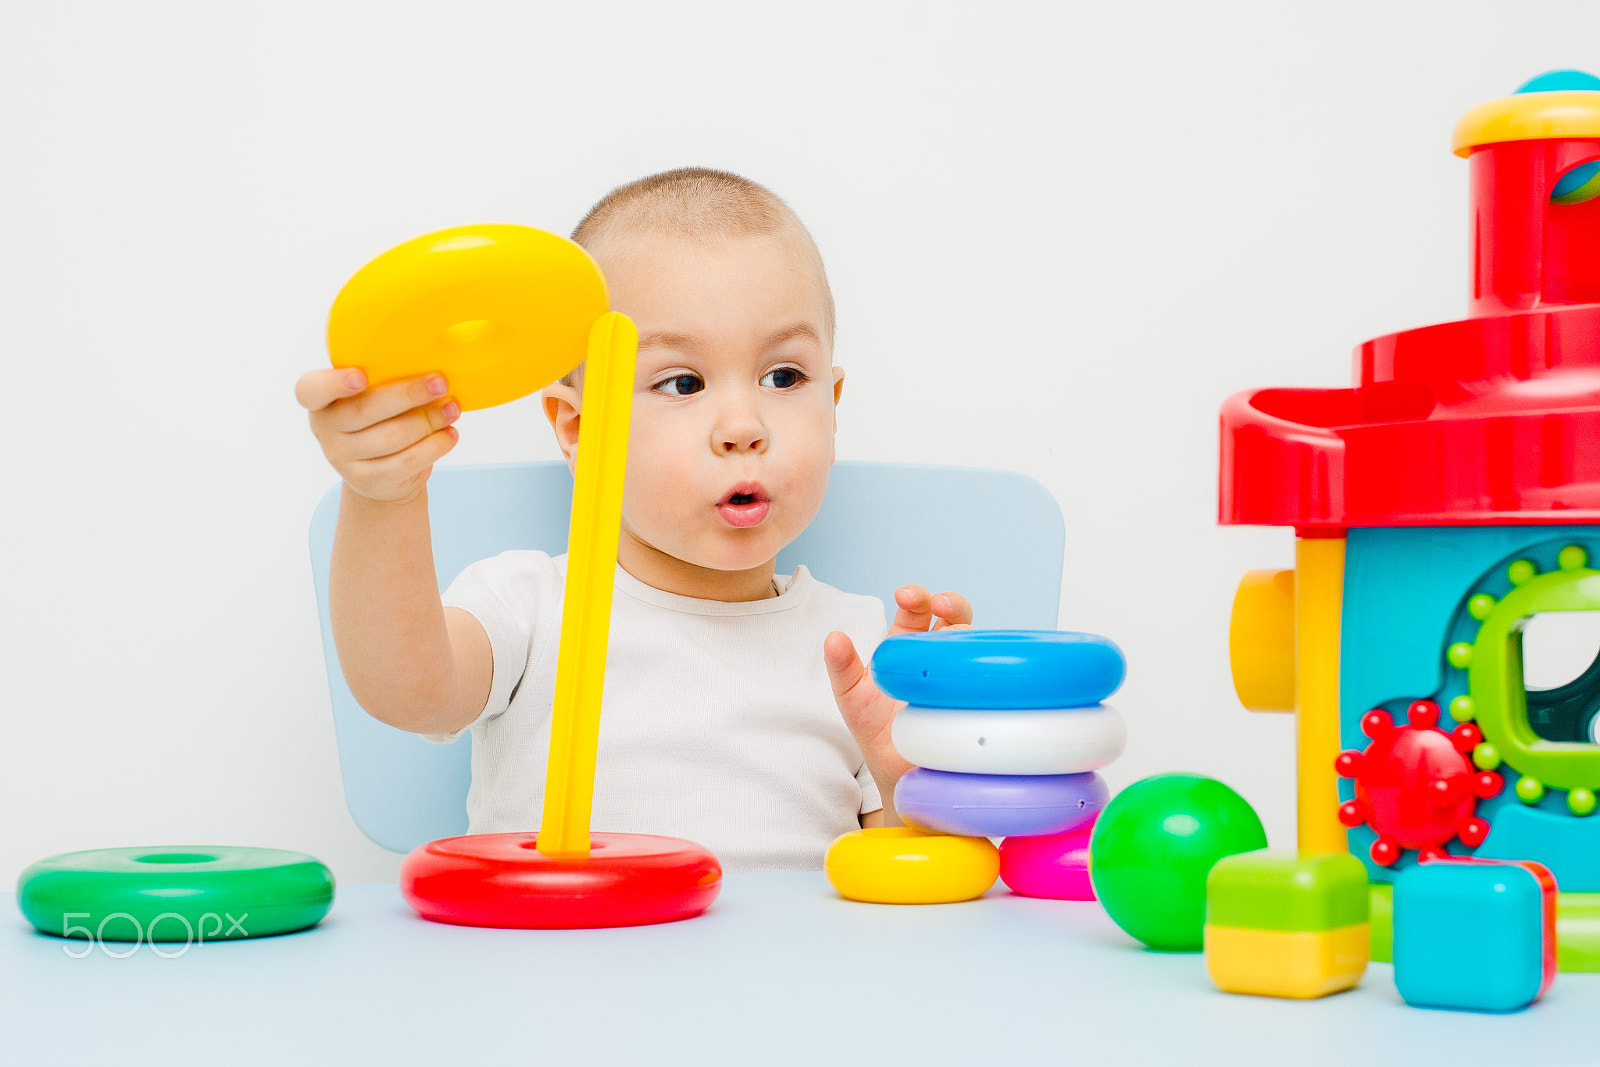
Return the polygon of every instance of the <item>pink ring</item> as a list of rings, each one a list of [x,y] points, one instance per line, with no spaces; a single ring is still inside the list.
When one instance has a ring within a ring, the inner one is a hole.
[[[1011,890],[1019,895],[1064,900],[1096,900],[1088,872],[1089,845],[1093,824],[1081,830],[1061,835],[1030,837],[1007,837],[1000,845],[1000,877]]]

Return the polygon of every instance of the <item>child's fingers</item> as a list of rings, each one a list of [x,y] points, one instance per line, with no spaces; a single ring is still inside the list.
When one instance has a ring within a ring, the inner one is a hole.
[[[366,388],[367,380],[365,373],[358,368],[322,368],[306,372],[297,382],[295,388],[296,401],[309,411],[315,412],[323,410],[336,401],[357,395]]]
[[[824,659],[836,703],[848,727],[854,736],[863,726],[874,698],[879,694],[848,635],[837,631],[827,634],[824,643]]]
[[[900,587],[895,594],[897,611],[890,628],[890,634],[921,631],[926,631],[933,616],[932,597],[924,586],[912,584]]]
[[[407,410],[391,418],[352,433],[343,434],[330,445],[344,460],[358,461],[376,459],[399,453],[456,421],[461,414],[458,402],[448,397],[443,400]]]
[[[425,481],[434,463],[453,448],[459,435],[454,427],[445,427],[399,452],[354,464],[346,480],[356,492],[374,499],[387,500],[401,500],[415,493]]]
[[[866,675],[866,671],[849,635],[835,631],[827,635],[824,642],[824,658],[836,700],[844,700]]]
[[[932,595],[922,585],[906,585],[897,590],[895,596],[898,611],[890,630],[891,634],[945,629],[960,626],[969,628],[973,618],[972,608],[966,597],[950,591]]]
[[[447,383],[441,375],[431,374],[416,378],[381,385],[332,405],[317,414],[320,430],[345,433],[353,433],[375,425],[409,410],[440,400],[448,391]]]
[[[973,620],[973,610],[969,601],[960,594],[946,591],[932,597],[932,609],[937,618],[932,629],[942,629],[961,625],[970,626]]]
[[[898,704],[875,684],[848,635],[837,631],[827,634],[824,643],[824,658],[838,709],[847,728],[865,753],[887,749],[892,752],[891,726]]]

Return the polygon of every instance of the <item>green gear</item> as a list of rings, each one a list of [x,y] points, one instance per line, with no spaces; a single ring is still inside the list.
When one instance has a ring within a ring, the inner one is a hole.
[[[1523,681],[1521,629],[1526,619],[1540,612],[1600,610],[1600,572],[1587,567],[1587,553],[1578,545],[1569,545],[1560,551],[1558,569],[1543,574],[1527,559],[1514,560],[1506,570],[1514,587],[1497,601],[1481,594],[1472,598],[1468,614],[1483,621],[1474,642],[1453,644],[1447,657],[1452,666],[1468,671],[1471,712],[1496,758],[1522,774],[1531,776],[1546,786],[1570,790],[1591,788],[1600,783],[1600,747],[1586,742],[1545,740],[1530,725],[1528,697]],[[1541,712],[1569,718],[1591,710],[1600,684],[1599,662],[1572,683],[1542,698]]]

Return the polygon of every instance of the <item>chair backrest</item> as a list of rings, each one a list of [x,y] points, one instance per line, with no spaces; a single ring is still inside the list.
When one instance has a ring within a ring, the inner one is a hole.
[[[1064,548],[1064,521],[1055,500],[1040,483],[1007,471],[882,463],[840,462],[834,467],[824,504],[808,529],[777,557],[780,574],[804,563],[819,580],[848,591],[875,595],[884,601],[892,620],[894,590],[907,582],[964,593],[974,604],[977,623],[986,628],[1052,629],[1056,627]],[[470,737],[450,746],[437,746],[371,718],[357,705],[342,676],[332,636],[328,605],[328,570],[340,496],[336,485],[317,506],[311,523],[311,554],[326,665],[347,804],[359,828],[380,846],[404,852],[433,839],[467,832],[465,801],[470,779]],[[436,468],[429,483],[434,558],[441,590],[468,564],[509,549],[539,549],[556,555],[566,550],[572,481],[563,463],[553,461]]]

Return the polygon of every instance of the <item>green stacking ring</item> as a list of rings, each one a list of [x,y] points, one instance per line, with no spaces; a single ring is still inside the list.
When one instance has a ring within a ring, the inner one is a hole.
[[[19,877],[17,896],[23,915],[44,934],[106,941],[211,941],[287,933],[317,924],[331,907],[335,884],[331,871],[312,856],[298,852],[252,847],[147,847],[80,851],[47,858],[29,866]]]

